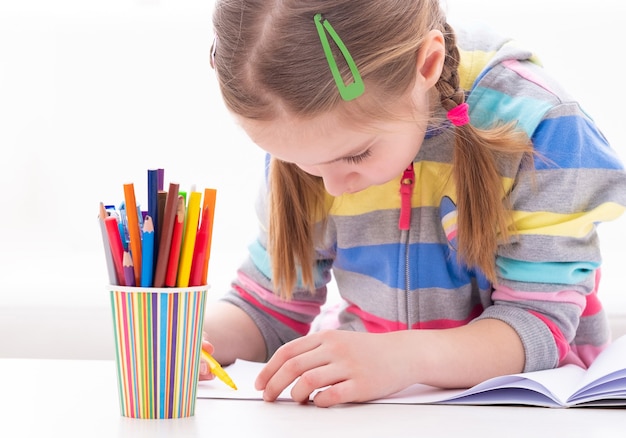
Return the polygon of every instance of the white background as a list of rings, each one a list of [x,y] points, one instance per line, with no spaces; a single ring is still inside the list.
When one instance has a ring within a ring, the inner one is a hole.
[[[0,0],[0,184],[4,209],[0,217],[0,356],[112,358],[108,303],[105,288],[107,277],[97,214],[99,203],[118,204],[123,200],[123,183],[134,182],[138,203],[145,205],[146,169],[164,167],[166,183],[179,182],[182,189],[212,187],[218,190],[209,278],[212,299],[224,293],[256,230],[253,203],[263,166],[263,153],[249,142],[224,109],[208,59],[213,36],[211,24],[212,0]],[[545,66],[581,101],[622,157],[626,157],[623,80],[623,24],[626,17],[626,4],[619,0],[576,1],[572,0],[509,0],[503,3],[490,0],[447,0],[451,20],[479,20],[515,38],[540,54]],[[625,219],[600,226],[606,263],[602,295],[612,315],[626,314],[626,300],[622,291]]]

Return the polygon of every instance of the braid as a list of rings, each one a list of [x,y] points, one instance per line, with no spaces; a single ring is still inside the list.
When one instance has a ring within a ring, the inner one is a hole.
[[[448,111],[465,102],[465,96],[464,92],[460,87],[460,81],[458,72],[458,68],[460,61],[459,51],[456,44],[456,38],[454,32],[448,23],[444,23],[444,33],[446,52],[446,60],[443,67],[440,79],[436,85],[437,90],[439,91],[441,104],[444,109]]]
[[[480,268],[492,283],[496,283],[495,256],[499,243],[508,241],[510,233],[515,232],[506,193],[498,166],[499,158],[507,155],[511,157],[529,153],[532,149],[527,136],[510,125],[493,127],[489,129],[479,129],[468,123],[455,126],[455,142],[453,162],[453,175],[456,183],[458,255],[468,266]],[[439,81],[436,85],[442,107],[449,112],[465,102],[465,91],[461,89],[458,71],[460,56],[454,32],[447,22],[444,26],[444,35],[446,47],[446,58]]]

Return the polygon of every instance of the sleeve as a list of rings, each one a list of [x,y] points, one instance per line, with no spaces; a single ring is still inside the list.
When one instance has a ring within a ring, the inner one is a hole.
[[[547,113],[531,137],[537,153],[533,172],[519,171],[510,195],[517,234],[513,242],[500,247],[496,259],[498,282],[492,294],[493,306],[487,308],[480,318],[495,318],[505,321],[517,331],[525,348],[526,362],[525,371],[552,368],[559,365],[570,352],[574,339],[586,345],[574,348],[599,349],[610,340],[602,308],[596,296],[600,277],[601,257],[597,228],[600,223],[615,219],[623,213],[626,202],[626,176],[622,163],[599,130],[575,103],[565,103],[555,107]]]
[[[331,278],[330,268],[332,261],[323,258],[320,253],[314,268],[315,285],[316,289],[313,293],[298,283],[291,299],[287,301],[279,297],[273,289],[270,258],[267,252],[267,175],[264,182],[261,186],[257,200],[256,210],[259,223],[259,233],[256,240],[249,245],[249,254],[238,270],[231,288],[222,299],[239,307],[249,315],[260,330],[266,345],[266,361],[282,344],[308,333],[314,320],[320,312],[322,305],[326,302],[327,285]]]

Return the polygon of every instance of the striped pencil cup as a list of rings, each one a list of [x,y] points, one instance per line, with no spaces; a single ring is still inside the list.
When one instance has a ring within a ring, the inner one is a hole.
[[[109,285],[116,354],[118,391],[121,415],[125,417],[145,419],[164,419],[190,417],[194,415],[199,370],[203,320],[208,286],[171,288],[129,287]]]

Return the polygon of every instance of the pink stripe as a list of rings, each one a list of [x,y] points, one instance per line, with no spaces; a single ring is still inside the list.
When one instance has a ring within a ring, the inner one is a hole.
[[[127,322],[129,321],[127,303],[126,296],[129,295],[125,293],[121,293],[121,303],[123,320],[124,324],[123,324],[126,354],[122,355],[126,357],[127,377],[126,385],[127,387],[128,400],[127,412],[131,417],[135,417],[135,407],[133,401],[133,393],[131,386],[133,380],[131,375],[130,352],[128,351],[130,347],[129,340],[128,326]]]
[[[548,328],[552,334],[559,352],[559,362],[565,359],[568,354],[570,350],[570,345],[561,331],[556,324],[545,316],[537,312],[529,310],[528,312],[533,315],[540,319]]]
[[[358,316],[362,321],[367,331],[371,333],[381,333],[394,331],[405,330],[407,325],[398,321],[392,321],[376,316],[361,309],[357,306],[352,304],[346,308],[346,311]],[[477,305],[466,319],[461,320],[443,319],[439,319],[419,322],[412,325],[412,329],[444,329],[462,326],[467,324],[481,314],[483,310],[482,305]]]
[[[522,77],[538,85],[553,94],[556,94],[543,79],[536,75],[532,72],[526,68],[517,60],[504,60],[502,64]]]
[[[571,345],[571,350],[564,359],[560,361],[559,366],[571,363],[575,364],[584,368],[587,368],[609,344],[610,342],[605,343],[605,344],[598,346],[588,344],[580,345]]]
[[[586,305],[582,314],[582,316],[591,316],[596,314],[602,311],[602,305],[597,295],[598,293],[601,276],[601,269],[596,270],[594,290],[586,298]]]
[[[245,290],[238,286],[234,286],[235,289],[240,295],[243,299],[251,303],[255,306],[271,315],[282,323],[298,333],[304,335],[308,333],[310,328],[310,324],[302,323],[294,320],[272,309],[265,306],[254,297]]]
[[[404,330],[407,328],[406,324],[381,318],[364,311],[355,305],[351,304],[346,307],[345,311],[356,315],[360,318],[368,332],[373,333],[382,333],[394,331]]]
[[[566,290],[555,292],[536,292],[520,291],[514,290],[506,286],[501,285],[496,287],[495,291],[492,294],[492,298],[495,302],[497,300],[510,302],[529,301],[536,301],[562,303],[567,303],[575,305],[582,310],[585,309],[586,304],[586,300],[585,296],[578,292],[574,291]]]
[[[271,291],[259,285],[241,272],[238,273],[238,278],[243,286],[256,294],[261,299],[272,305],[288,311],[310,316],[313,318],[320,314],[321,303],[315,302],[286,301],[281,298]]]
[[[116,334],[118,341],[117,350],[118,358],[118,362],[120,370],[121,396],[123,401],[122,406],[123,415],[128,415],[128,400],[127,379],[123,377],[126,373],[127,365],[126,368],[123,360],[125,351],[123,337],[124,325],[124,321],[120,313],[122,306],[120,302],[120,292],[113,292],[114,296],[115,304],[114,308],[117,332]]]

